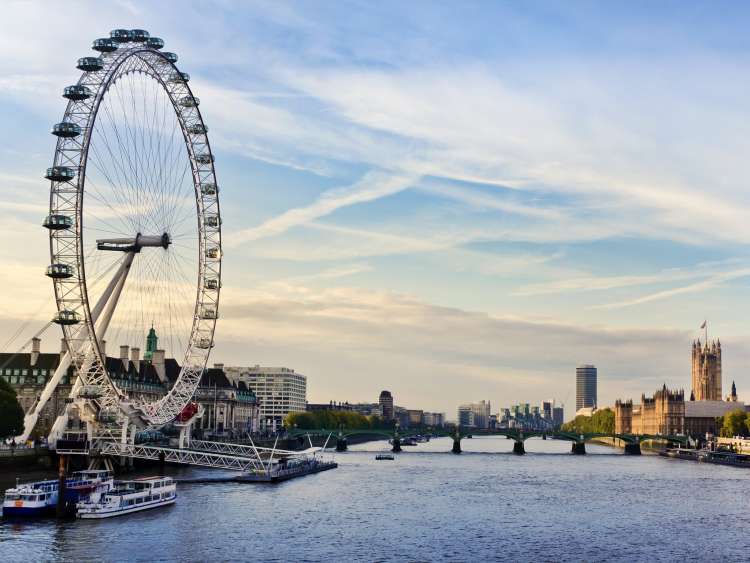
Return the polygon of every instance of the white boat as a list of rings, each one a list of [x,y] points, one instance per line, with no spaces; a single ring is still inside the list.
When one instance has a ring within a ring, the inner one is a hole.
[[[145,477],[133,480],[116,482],[114,488],[99,495],[92,495],[88,501],[78,502],[77,507],[77,517],[84,519],[99,519],[113,517],[167,505],[175,503],[176,497],[176,485],[171,477]]]
[[[54,513],[58,502],[58,492],[59,481],[57,479],[18,484],[14,487],[5,491],[3,506],[3,515],[7,517],[26,516],[39,516]],[[66,481],[65,502],[77,502],[88,498],[92,495],[98,495],[107,491],[113,486],[113,479],[111,473],[105,470],[88,470],[74,472]]]

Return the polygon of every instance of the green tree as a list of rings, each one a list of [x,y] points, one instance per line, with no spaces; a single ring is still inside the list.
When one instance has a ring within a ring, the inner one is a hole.
[[[614,412],[609,408],[605,408],[596,411],[592,416],[579,415],[573,420],[562,425],[561,429],[566,432],[572,432],[578,434],[597,433],[610,434],[614,433],[615,419]]]
[[[318,411],[299,413],[289,413],[285,419],[284,423],[286,428],[295,428],[307,430],[316,429],[320,429],[335,430],[342,426],[347,429],[361,429],[376,428],[380,427],[381,421],[379,417],[373,416],[368,417],[352,411],[322,410]]]
[[[744,436],[748,435],[747,415],[743,409],[737,409],[724,414],[723,421],[720,431],[720,435],[724,437]]]
[[[0,439],[4,439],[21,434],[23,432],[24,414],[23,410],[17,399],[16,392],[4,378],[0,377]]]

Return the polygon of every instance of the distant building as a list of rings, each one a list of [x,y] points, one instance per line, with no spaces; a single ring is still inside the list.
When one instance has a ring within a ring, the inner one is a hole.
[[[685,410],[684,391],[671,391],[664,385],[661,389],[655,392],[651,398],[642,394],[640,406],[633,406],[632,401],[615,401],[615,433],[633,434],[668,435],[674,435],[683,434],[685,430]]]
[[[417,409],[408,409],[409,421],[409,426],[419,426],[422,424],[424,411]]]
[[[579,365],[576,369],[576,411],[583,408],[597,408],[597,370],[595,366],[586,364],[587,365]]]
[[[562,406],[558,407],[554,406],[553,409],[553,424],[556,428],[560,426],[564,423],[564,409]]]
[[[382,418],[387,421],[394,420],[394,400],[390,391],[382,390],[379,396],[379,401],[380,409],[382,414]]]
[[[717,401],[722,401],[722,374],[721,345],[719,339],[710,344],[706,342],[702,347],[700,340],[693,342],[692,351],[692,360],[691,381],[692,385],[691,400],[700,401],[704,400]]]
[[[100,344],[105,357],[105,367],[108,377],[123,394],[133,401],[152,402],[163,398],[177,379],[181,370],[179,363],[174,358],[165,358],[165,351],[158,349],[158,338],[153,327],[148,333],[146,350],[150,359],[140,358],[140,348],[126,345],[119,346],[119,357],[106,356],[106,341]],[[257,399],[244,383],[232,383],[225,376],[219,364],[213,368],[209,368],[204,371],[193,398],[204,407],[204,416],[196,422],[195,430],[211,433],[250,432],[258,429],[258,408]],[[65,351],[64,340],[59,353],[41,353],[40,348],[41,342],[37,337],[32,343],[32,353],[17,354],[5,353],[0,355],[0,374],[16,391],[19,401],[26,414],[30,412],[49,380],[54,374]],[[57,417],[63,413],[67,399],[77,376],[75,369],[72,365],[64,375],[41,412],[35,428],[35,435],[46,435]],[[73,427],[81,426],[76,407],[70,409],[69,424]]]
[[[262,429],[277,431],[283,424],[284,418],[291,412],[306,412],[306,377],[292,369],[284,367],[264,367],[256,365],[251,367],[227,367],[226,370],[232,380],[244,382],[257,396],[260,406],[260,422]]]
[[[462,426],[478,428],[489,428],[490,420],[490,402],[483,400],[477,403],[469,403],[458,406],[458,424]]]
[[[438,413],[424,412],[422,418],[422,423],[424,426],[441,427],[443,426],[445,421],[445,417],[444,413]]]
[[[554,403],[553,399],[548,401],[542,401],[541,406],[541,414],[544,419],[552,420],[553,414],[553,407]]]

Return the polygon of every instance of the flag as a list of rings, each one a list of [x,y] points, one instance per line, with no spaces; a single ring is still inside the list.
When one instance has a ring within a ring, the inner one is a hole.
[[[700,327],[702,329],[704,329],[706,326],[707,322],[705,319],[704,321]]]

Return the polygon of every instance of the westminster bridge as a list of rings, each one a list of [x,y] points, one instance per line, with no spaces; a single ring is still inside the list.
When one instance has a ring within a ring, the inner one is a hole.
[[[347,429],[343,427],[335,430],[325,429],[293,429],[288,432],[288,438],[315,437],[325,439],[335,436],[337,451],[346,451],[349,438],[389,439],[394,453],[402,451],[402,441],[416,436],[427,435],[434,437],[449,437],[453,439],[452,452],[459,455],[462,451],[461,440],[478,436],[503,436],[514,441],[513,453],[520,455],[525,454],[525,441],[530,438],[536,438],[560,440],[571,442],[571,453],[581,455],[586,453],[585,442],[603,442],[624,447],[624,453],[628,455],[641,455],[641,444],[648,442],[656,442],[683,446],[688,445],[688,437],[679,435],[628,434],[595,432],[589,433],[579,433],[556,430],[539,431],[518,429],[468,429],[462,428],[446,429],[429,427],[404,430],[397,428],[383,428]]]

